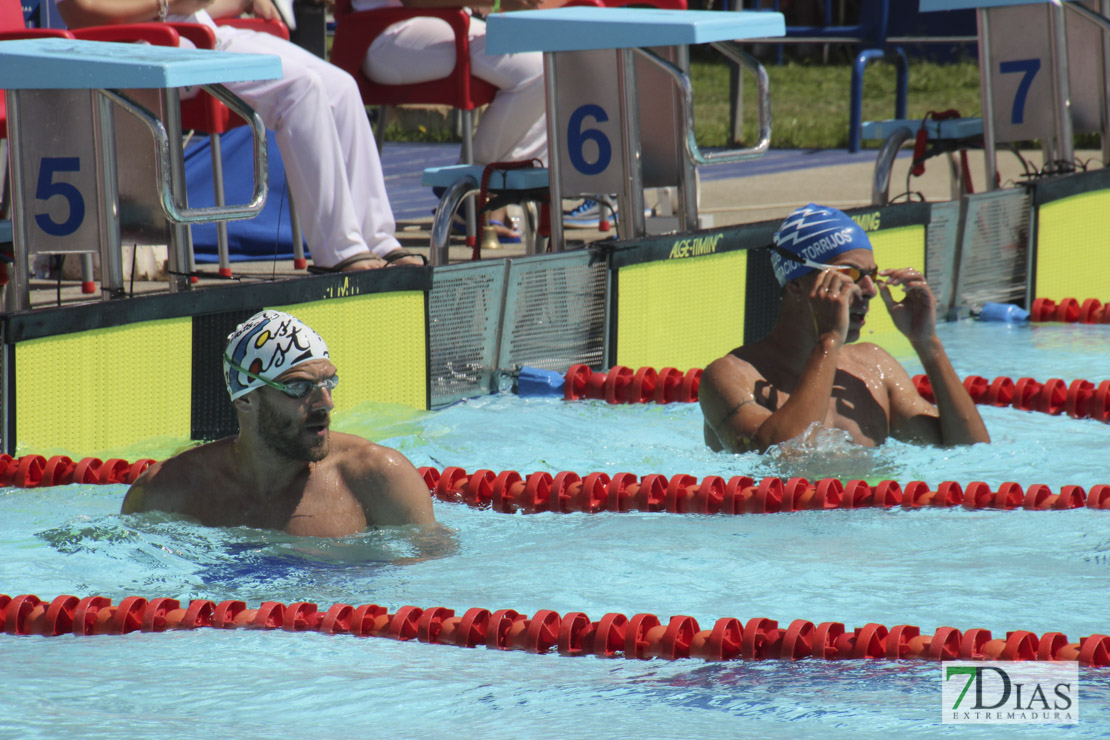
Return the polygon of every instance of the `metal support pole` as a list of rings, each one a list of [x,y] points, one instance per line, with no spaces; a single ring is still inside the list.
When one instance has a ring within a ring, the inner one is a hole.
[[[188,291],[193,285],[185,274],[193,272],[193,253],[190,230],[187,224],[170,221],[168,253],[169,263],[169,292]],[[173,87],[161,90],[161,99],[163,120],[169,142],[182,142],[181,117],[179,91]],[[170,181],[174,200],[180,210],[188,208],[184,169],[183,150],[180,145],[170,146]]]
[[[642,236],[646,231],[644,212],[644,196],[642,182],[642,156],[639,125],[636,83],[635,56],[633,49],[620,49],[616,51],[618,64],[617,74],[622,136],[621,141],[623,158],[622,187],[618,200],[620,215],[618,219],[618,237],[623,240]]]
[[[12,196],[13,260],[13,267],[9,283],[5,292],[5,311],[12,312],[30,308],[29,287],[29,269],[27,247],[26,206],[23,201],[23,175],[21,158],[18,153],[22,151],[22,120],[20,111],[22,92],[18,90],[8,90],[6,97],[8,116],[8,134],[12,155],[10,159],[11,192]]]
[[[93,128],[96,145],[95,156],[98,181],[96,199],[101,221],[106,226],[99,230],[98,244],[101,266],[101,299],[108,300],[125,297],[123,278],[120,233],[118,226],[119,212],[118,179],[115,155],[116,149],[112,103],[106,98],[93,91],[89,93],[93,106]]]
[[[563,251],[565,247],[562,218],[562,193],[560,177],[559,153],[561,149],[561,136],[558,127],[558,110],[556,57],[553,52],[543,52],[548,138],[549,177],[550,247],[553,252]]]
[[[987,191],[997,189],[997,167],[994,119],[993,92],[991,82],[991,74],[993,62],[990,52],[990,38],[989,9],[979,7],[977,14],[979,33],[979,61],[983,131],[984,167]]]
[[[1052,4],[1048,4],[1051,34],[1051,50],[1056,69],[1054,114],[1056,138],[1056,155],[1063,171],[1072,171],[1074,167],[1074,136],[1071,116],[1066,27],[1063,7]]]
[[[694,163],[686,155],[683,141],[676,141],[678,165],[678,195],[679,205],[678,214],[680,230],[684,232],[693,231],[698,228],[698,182]],[[690,67],[689,46],[677,46],[676,51],[676,66],[688,76]],[[684,115],[685,109],[681,103],[675,106],[676,116]],[[676,121],[675,131],[683,131],[682,121]],[[672,97],[677,94],[672,89]]]

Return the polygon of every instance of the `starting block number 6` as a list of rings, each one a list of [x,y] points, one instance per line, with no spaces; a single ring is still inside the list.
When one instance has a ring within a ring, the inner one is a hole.
[[[609,139],[599,128],[585,128],[587,117],[598,123],[608,122],[609,118],[604,109],[595,104],[586,104],[575,109],[569,118],[566,135],[568,156],[573,167],[579,172],[586,175],[596,175],[605,171],[610,165],[612,158],[612,147]],[[592,162],[586,159],[585,144],[592,141],[597,148],[596,157]]]
[[[56,174],[68,172],[80,172],[80,159],[76,157],[43,157],[40,161],[35,197],[37,201],[49,201],[56,196],[62,197],[68,205],[68,215],[64,221],[58,222],[48,213],[36,213],[34,219],[39,228],[48,235],[55,237],[63,237],[72,235],[78,230],[84,221],[86,208],[84,199],[79,189],[73,184],[55,179]]]

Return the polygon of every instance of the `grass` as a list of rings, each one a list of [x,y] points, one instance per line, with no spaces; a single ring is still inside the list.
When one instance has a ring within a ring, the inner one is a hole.
[[[848,140],[850,79],[851,70],[848,64],[823,65],[792,62],[780,65],[767,64],[772,104],[772,148],[803,149],[847,148]],[[907,102],[907,118],[920,120],[927,112],[955,109],[963,116],[980,115],[979,80],[977,63],[969,62],[944,65],[911,61]],[[694,62],[690,70],[695,94],[695,124],[699,146],[732,146],[730,130],[729,69],[724,63]],[[878,63],[868,67],[864,77],[863,121],[894,118],[896,77],[894,65]],[[756,102],[754,77],[744,74],[744,143],[750,145],[756,138]]]
[[[764,63],[769,74],[772,105],[772,147],[806,149],[847,148],[851,65],[844,63],[822,64],[790,62],[779,65]],[[911,60],[907,112],[909,118],[921,118],[930,110],[940,111],[954,108],[966,117],[980,114],[978,67],[974,61],[943,65]],[[719,56],[705,54],[706,59],[695,59],[690,67],[695,97],[695,126],[698,144],[702,147],[734,146],[730,132],[729,69],[727,62]],[[863,121],[894,117],[896,71],[892,65],[881,62],[869,66],[864,77]],[[387,128],[386,141],[458,141],[453,132],[440,128],[401,127],[394,124]],[[750,145],[756,138],[755,81],[749,73],[744,75],[744,143]]]

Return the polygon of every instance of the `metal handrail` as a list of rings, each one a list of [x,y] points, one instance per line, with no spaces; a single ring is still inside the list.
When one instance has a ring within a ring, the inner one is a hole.
[[[713,42],[712,46],[729,58],[752,71],[756,75],[758,103],[759,138],[753,147],[742,149],[707,153],[703,154],[697,145],[693,122],[694,118],[692,84],[688,74],[672,63],[656,54],[649,49],[637,48],[633,50],[669,74],[681,91],[683,111],[682,121],[684,148],[689,159],[696,164],[715,164],[745,161],[762,156],[769,149],[771,136],[771,116],[769,78],[765,69],[754,57],[738,48],[734,42]]]
[[[169,140],[165,127],[161,120],[144,107],[117,90],[97,89],[99,93],[146,125],[153,137],[157,154],[155,162],[156,174],[160,187],[160,201],[163,212],[170,221],[180,224],[189,224],[236,220],[254,217],[260,213],[264,205],[268,186],[268,176],[265,128],[258,114],[245,103],[222,85],[203,85],[204,89],[245,119],[251,127],[254,146],[254,190],[250,202],[242,206],[230,205],[195,208],[182,207],[176,202],[171,182],[171,154]]]

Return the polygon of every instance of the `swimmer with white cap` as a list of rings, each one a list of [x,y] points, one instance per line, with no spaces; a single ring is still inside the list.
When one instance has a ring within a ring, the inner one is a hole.
[[[121,512],[125,514],[155,510],[184,515],[210,526],[242,526],[283,530],[294,535],[337,537],[360,532],[372,526],[425,525],[435,522],[428,489],[419,473],[401,453],[353,435],[330,431],[332,393],[338,385],[338,374],[323,338],[295,317],[279,311],[262,311],[247,319],[228,338],[223,358],[224,380],[239,421],[239,435],[196,447],[150,467],[128,491]]]
[[[788,216],[775,233],[770,258],[781,296],[778,319],[768,337],[736,349],[705,367],[699,390],[706,444],[713,449],[735,452],[762,451],[822,427],[842,429],[857,444],[875,447],[890,437],[915,443],[959,445],[991,441],[974,403],[955,372],[936,333],[936,299],[922,274],[913,268],[878,269],[868,236],[851,218],[837,209],[810,203]],[[929,378],[937,405],[919,396],[907,371],[887,352],[873,343],[858,343],[873,298],[880,294],[896,328],[909,339]],[[896,302],[889,288],[900,285],[906,296]]]

